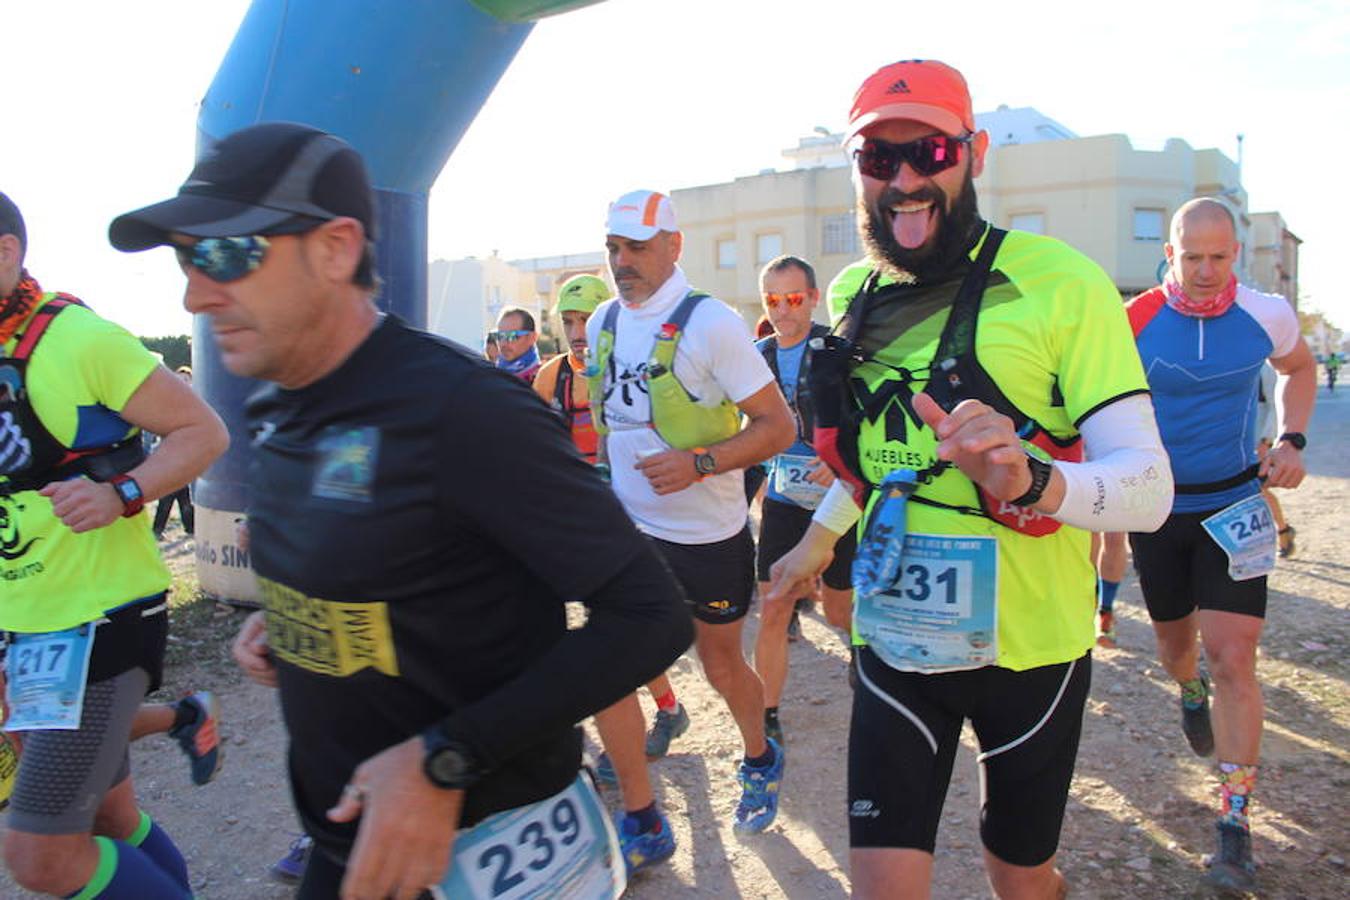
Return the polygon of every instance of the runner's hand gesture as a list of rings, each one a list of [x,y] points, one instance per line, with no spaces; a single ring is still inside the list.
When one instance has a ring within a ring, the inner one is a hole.
[[[958,404],[950,414],[946,413],[931,396],[921,393],[915,396],[913,406],[916,413],[934,432],[938,439],[937,456],[954,464],[969,478],[997,499],[1010,500],[1019,497],[1031,488],[1032,478],[1021,443],[1011,420],[985,404],[975,400],[965,400]]]
[[[233,657],[245,674],[252,680],[267,687],[277,687],[277,674],[269,649],[266,631],[265,614],[261,611],[255,611],[245,619],[231,647]]]
[[[1259,475],[1266,478],[1266,487],[1297,488],[1304,478],[1306,472],[1301,452],[1292,443],[1281,441],[1261,459]]]
[[[421,736],[415,736],[372,757],[357,767],[335,806],[326,813],[333,822],[347,822],[360,818],[357,836],[341,887],[341,900],[415,900],[425,889],[442,881],[449,867],[453,843],[462,811],[464,791],[443,789],[433,784],[423,772],[424,746]]]
[[[116,521],[122,516],[124,509],[122,501],[112,485],[93,481],[86,478],[76,478],[63,481],[49,483],[38,491],[41,495],[51,500],[53,514],[75,533],[88,532],[108,525]]]

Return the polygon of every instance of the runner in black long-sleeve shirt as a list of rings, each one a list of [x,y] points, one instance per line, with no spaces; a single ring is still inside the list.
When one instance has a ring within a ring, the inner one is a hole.
[[[248,404],[255,445],[248,529],[266,611],[248,620],[234,651],[248,673],[280,685],[295,802],[316,846],[299,897],[333,897],[342,878],[353,896],[410,897],[437,882],[458,889],[457,869],[542,881],[577,877],[576,849],[595,836],[604,845],[609,823],[592,816],[594,792],[578,779],[581,740],[574,724],[664,670],[692,641],[692,624],[675,585],[609,491],[575,451],[565,430],[528,387],[461,349],[376,312],[369,246],[374,209],[359,156],[339,139],[298,125],[260,125],[229,136],[191,173],[190,192],[115,220],[111,240],[123,250],[173,244],[187,275],[186,307],[210,316],[224,363],[234,373],[275,382]],[[529,858],[514,839],[496,844],[492,813],[523,808],[537,828]],[[566,600],[580,600],[590,609],[585,627],[566,629]],[[241,206],[251,235],[240,238]]]

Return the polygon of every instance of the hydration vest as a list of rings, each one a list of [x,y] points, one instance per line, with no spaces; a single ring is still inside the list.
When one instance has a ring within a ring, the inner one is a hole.
[[[656,336],[643,377],[647,384],[652,421],[648,424],[674,449],[688,449],[715,444],[736,434],[740,429],[740,413],[735,404],[727,398],[714,408],[700,405],[694,395],[679,381],[674,372],[676,349],[691,315],[699,303],[711,295],[691,290],[675,308]],[[614,301],[606,311],[592,362],[587,371],[594,426],[598,434],[607,434],[609,430],[604,417],[604,383],[606,375],[615,376],[612,356],[620,302]]]
[[[827,326],[813,322],[806,339],[808,344],[803,353],[797,377],[794,396],[789,405],[793,410],[797,425],[799,440],[811,444],[815,422],[815,413],[809,377],[812,354],[810,343],[811,339],[822,338],[830,332]],[[776,335],[770,335],[756,344],[769,367],[776,382],[782,384],[777,360],[778,342]]]
[[[915,392],[909,387],[912,382],[927,380],[926,392],[949,414],[962,400],[977,399],[1010,418],[1020,438],[1056,460],[1075,462],[1083,460],[1081,435],[1059,440],[1008,400],[979,361],[975,349],[979,312],[991,268],[1006,231],[990,226],[978,256],[959,287],[925,379],[903,371],[901,380],[887,380],[871,395],[861,399],[850,383],[852,370],[868,360],[856,342],[868,309],[904,289],[904,285],[879,286],[880,272],[874,269],[850,302],[848,310],[830,335],[813,341],[812,390],[818,412],[812,442],[817,453],[850,488],[860,508],[864,506],[869,488],[875,488],[861,472],[858,435],[862,423],[883,416],[889,403],[897,398],[909,409]],[[920,488],[911,498],[915,502],[985,517],[1029,536],[1045,536],[1058,530],[1061,523],[1034,510],[1017,507],[993,497],[976,484],[979,508],[944,503],[923,497],[923,485],[951,464],[942,461],[919,474]]]
[[[0,357],[0,456],[0,475],[7,477],[0,485],[0,496],[27,490],[35,490],[51,482],[82,476],[101,482],[132,469],[146,458],[139,430],[127,438],[107,446],[75,450],[67,447],[55,438],[41,421],[32,406],[27,378],[27,366],[35,349],[55,317],[70,306],[84,306],[83,302],[71,295],[47,293],[19,336],[12,356]]]
[[[551,406],[562,418],[578,449],[587,460],[592,463],[596,462],[598,437],[594,426],[591,405],[579,405],[574,402],[573,389],[575,373],[569,359],[564,358],[558,368],[553,388]]]

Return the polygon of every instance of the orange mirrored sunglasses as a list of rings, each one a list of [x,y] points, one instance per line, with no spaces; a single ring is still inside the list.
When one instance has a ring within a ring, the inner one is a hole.
[[[792,291],[794,292],[781,293],[771,292],[764,294],[764,301],[767,307],[771,308],[775,308],[781,303],[785,302],[791,307],[798,307],[802,305],[807,298],[807,293],[803,291]]]

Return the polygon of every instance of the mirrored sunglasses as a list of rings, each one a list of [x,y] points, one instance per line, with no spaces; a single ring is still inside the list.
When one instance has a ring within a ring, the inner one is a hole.
[[[780,303],[786,302],[789,307],[799,307],[807,300],[807,293],[802,291],[794,291],[792,292],[783,293],[769,292],[764,294],[764,301],[767,307],[771,309],[777,308]]]
[[[260,267],[270,245],[268,239],[260,234],[247,236],[203,238],[189,245],[173,245],[180,265],[186,271],[189,266],[196,269],[210,279],[219,283],[228,283],[241,279]]]
[[[894,179],[903,163],[908,162],[915,172],[922,176],[929,177],[953,167],[959,162],[961,145],[970,143],[973,136],[953,137],[945,135],[931,135],[917,140],[899,144],[872,138],[866,139],[861,147],[853,152],[860,172],[869,177],[887,181]]]
[[[500,330],[495,333],[499,342],[508,342],[517,340],[533,333],[531,330]]]

